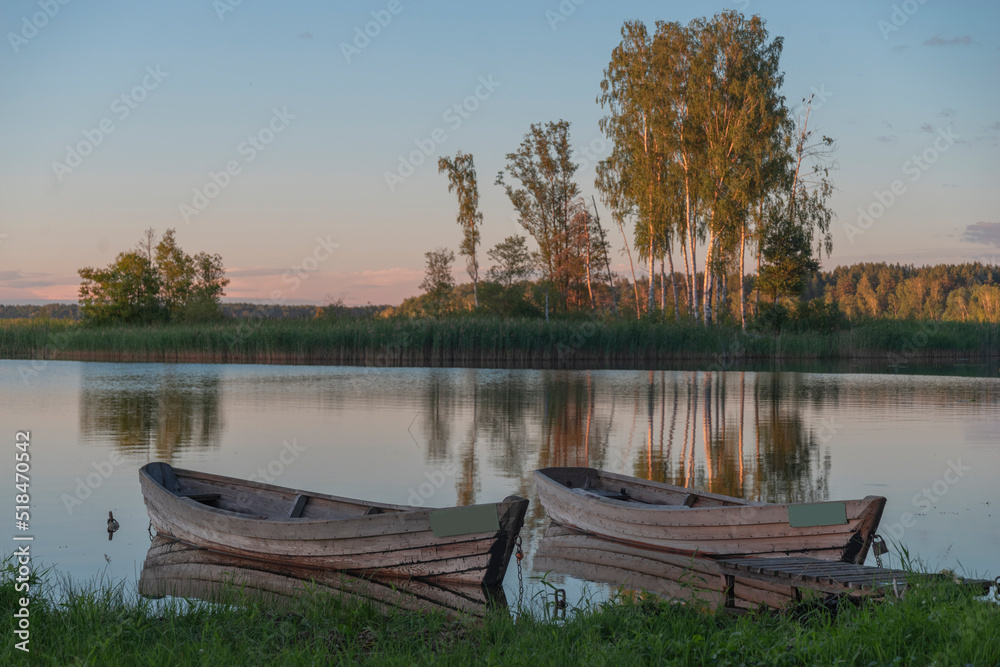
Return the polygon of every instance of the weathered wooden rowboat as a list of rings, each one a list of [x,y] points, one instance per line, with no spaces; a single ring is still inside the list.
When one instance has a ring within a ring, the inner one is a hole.
[[[198,599],[216,603],[235,604],[256,601],[279,607],[293,604],[298,598],[318,593],[329,594],[346,601],[367,603],[381,610],[438,611],[450,616],[481,618],[490,612],[509,613],[503,588],[463,584],[445,584],[415,579],[379,579],[355,577],[343,572],[286,565],[214,552],[159,535],[153,539],[144,563],[137,588],[142,596],[153,598],[169,596]]]
[[[337,570],[364,576],[416,578],[491,586],[501,584],[529,502],[514,495],[498,503],[439,509],[370,502],[304,491],[206,473],[172,468],[168,463],[154,462],[140,468],[140,481],[147,510],[157,533],[214,551],[288,565]]]
[[[774,504],[741,499],[593,469],[592,468],[544,468],[534,472],[539,501],[553,521],[589,533],[628,543],[706,557],[737,557],[803,555],[827,560],[860,563],[865,560],[886,503],[885,497],[871,496],[859,500],[798,504]]]

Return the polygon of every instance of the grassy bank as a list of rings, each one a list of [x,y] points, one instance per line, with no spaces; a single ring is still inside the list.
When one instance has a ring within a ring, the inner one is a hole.
[[[257,604],[230,606],[177,602],[157,605],[126,590],[124,584],[79,590],[57,605],[41,600],[48,583],[36,581],[32,589],[29,654],[16,649],[12,631],[0,652],[0,664],[66,665],[71,664],[127,665],[400,664],[632,665],[637,664],[797,665],[806,664],[878,665],[901,664],[942,665],[1000,665],[1000,605],[979,600],[949,581],[912,590],[902,601],[842,606],[835,614],[817,604],[803,603],[790,611],[731,616],[656,599],[629,597],[569,613],[562,623],[527,614],[516,621],[501,613],[479,621],[452,620],[440,615],[411,612],[381,612],[365,605],[347,604],[335,597],[308,596],[279,611]],[[0,605],[9,623],[19,605],[9,564],[0,585]]]
[[[961,359],[978,360],[1000,357],[1000,328],[991,324],[921,321],[873,320],[829,333],[810,331],[760,334],[723,326],[707,328],[690,323],[573,319],[510,319],[468,317],[451,319],[366,319],[293,321],[283,320],[232,321],[202,325],[128,326],[89,327],[62,321],[10,321],[0,324],[0,358],[28,358],[154,362],[313,363],[388,366],[557,367],[629,368],[667,363],[678,360],[702,360],[707,367],[728,368],[741,361],[764,360],[882,359],[892,363]]]

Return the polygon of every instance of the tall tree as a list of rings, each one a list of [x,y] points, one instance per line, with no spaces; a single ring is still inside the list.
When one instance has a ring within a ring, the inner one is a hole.
[[[573,162],[569,136],[570,122],[561,121],[533,124],[516,152],[506,154],[507,165],[497,176],[496,183],[504,187],[506,193],[518,213],[520,223],[536,241],[539,247],[540,261],[546,280],[558,290],[563,309],[567,306],[570,285],[575,277],[565,264],[576,259],[566,249],[571,240],[570,227],[572,204],[580,192],[574,176],[579,164]],[[505,174],[518,183],[514,184],[505,182]]]
[[[623,24],[621,44],[615,48],[601,84],[602,94],[597,98],[600,104],[611,112],[600,120],[600,128],[613,142],[612,154],[598,164],[597,186],[615,218],[635,217],[636,248],[647,258],[649,281],[646,310],[652,311],[654,296],[653,288],[655,247],[653,240],[657,235],[657,228],[662,222],[662,196],[658,188],[662,158],[657,142],[658,137],[653,128],[657,114],[662,112],[657,103],[657,70],[653,67],[651,38],[642,22],[634,21]]]
[[[476,249],[480,242],[480,230],[483,219],[482,213],[478,211],[479,197],[477,179],[473,156],[458,151],[453,159],[440,157],[438,163],[439,173],[447,172],[449,180],[449,192],[456,192],[459,206],[457,221],[463,230],[463,239],[458,253],[467,257],[467,270],[473,282],[475,307],[479,307],[478,290],[479,268]]]
[[[425,276],[419,287],[426,293],[429,314],[436,316],[446,313],[449,308],[451,298],[455,283],[451,270],[455,257],[453,252],[449,249],[441,247],[425,253],[426,263]]]
[[[165,320],[168,314],[159,298],[161,283],[155,268],[148,258],[136,251],[119,253],[114,262],[105,269],[86,267],[77,271],[82,280],[79,290],[79,300],[81,312],[85,320],[103,323],[150,323]]]
[[[535,272],[535,259],[527,246],[525,237],[518,235],[508,237],[488,251],[487,255],[495,263],[487,272],[487,278],[491,281],[496,282],[507,288],[530,279]]]
[[[173,316],[178,315],[189,299],[194,285],[195,275],[195,267],[192,259],[179,246],[175,240],[175,229],[167,229],[155,249],[155,257],[156,267],[162,281],[161,296],[164,304]]]
[[[771,40],[759,15],[748,19],[729,9],[711,19],[697,19],[692,24],[698,46],[693,53],[690,76],[695,85],[688,86],[691,107],[704,136],[705,157],[699,187],[706,217],[706,246],[704,285],[704,320],[709,323],[713,317],[709,292],[717,275],[725,271],[727,259],[742,236],[740,227],[748,218],[748,212],[759,196],[761,164],[769,158],[788,114],[779,91],[784,78],[779,65],[783,39],[779,36]]]

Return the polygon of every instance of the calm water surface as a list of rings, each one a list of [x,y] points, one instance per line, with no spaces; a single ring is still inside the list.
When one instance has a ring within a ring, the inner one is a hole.
[[[812,501],[882,495],[889,499],[879,533],[902,544],[927,565],[993,578],[1000,572],[1000,379],[990,378],[896,375],[667,371],[549,371],[51,362],[30,374],[26,362],[0,361],[0,421],[12,460],[16,430],[31,430],[31,531],[36,565],[49,564],[77,580],[137,578],[149,544],[148,521],[138,484],[137,468],[152,460],[237,477],[269,478],[281,485],[377,501],[438,506],[495,501],[516,493],[532,500],[524,530],[527,596],[541,589],[532,579],[532,553],[548,522],[533,489],[532,470],[548,466],[587,466],[766,501]],[[604,596],[610,587],[550,574],[576,601],[583,595]],[[105,530],[109,509],[122,524],[111,542]],[[516,601],[516,569],[511,565],[506,582],[508,596]]]

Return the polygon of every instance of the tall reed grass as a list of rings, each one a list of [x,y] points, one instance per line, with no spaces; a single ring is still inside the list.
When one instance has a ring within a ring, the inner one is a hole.
[[[921,321],[872,320],[835,332],[753,333],[726,326],[704,327],[695,323],[575,319],[504,319],[488,317],[465,317],[449,319],[355,319],[331,322],[278,320],[236,321],[199,325],[127,326],[89,327],[69,322],[8,321],[0,324],[0,357],[155,362],[309,363],[396,366],[592,367],[629,368],[681,360],[700,360],[723,369],[740,361],[768,360],[879,359],[900,363],[931,360],[994,359],[1000,356],[1000,328],[990,324]]]

